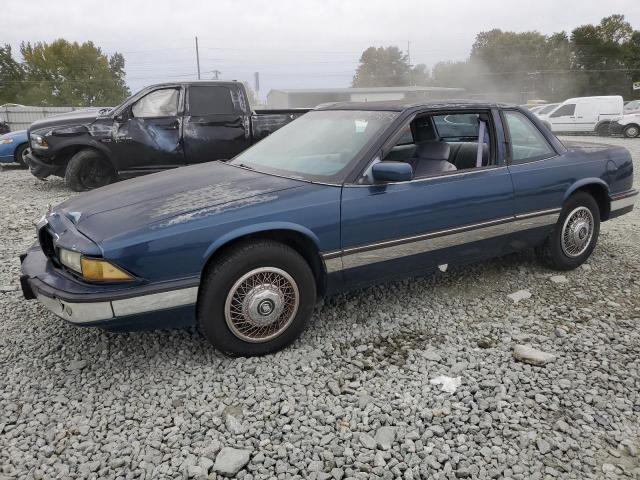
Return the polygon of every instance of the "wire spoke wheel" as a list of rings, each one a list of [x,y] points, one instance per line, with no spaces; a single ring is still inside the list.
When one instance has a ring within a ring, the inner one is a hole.
[[[588,248],[594,235],[594,220],[593,215],[589,208],[584,206],[580,206],[571,211],[564,221],[561,234],[561,245],[563,253],[570,258],[575,258],[581,256]]]
[[[300,297],[298,287],[293,277],[283,270],[275,267],[262,267],[250,271],[239,278],[228,292],[224,310],[227,326],[236,337],[244,341],[254,343],[267,342],[281,335],[289,326],[297,314]]]

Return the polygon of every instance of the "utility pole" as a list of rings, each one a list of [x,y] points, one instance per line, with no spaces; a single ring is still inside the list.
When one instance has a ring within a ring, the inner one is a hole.
[[[195,40],[196,55],[197,61],[197,70],[198,80],[200,80],[201,79],[200,68],[199,51],[198,44],[198,38],[196,35]]]
[[[411,86],[413,85],[412,74],[412,68],[410,52],[410,41],[408,41],[407,44],[407,56],[409,68],[409,85]]]
[[[219,76],[222,72],[216,69],[217,70],[213,70],[213,78],[214,80],[218,80],[219,78]]]

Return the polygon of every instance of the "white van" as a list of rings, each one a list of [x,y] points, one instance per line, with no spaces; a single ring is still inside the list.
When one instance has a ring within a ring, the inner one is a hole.
[[[623,98],[619,96],[594,96],[592,97],[579,97],[566,100],[545,116],[540,116],[541,120],[554,132],[593,132],[604,135],[608,135],[610,123],[621,119],[623,114]]]

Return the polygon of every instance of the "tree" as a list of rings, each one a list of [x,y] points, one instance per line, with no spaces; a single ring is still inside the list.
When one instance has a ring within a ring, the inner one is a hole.
[[[7,44],[0,48],[0,104],[9,103],[15,103],[21,88],[25,73],[21,65],[13,59],[11,46]]]
[[[409,64],[408,56],[395,46],[387,47],[369,47],[361,55],[360,62],[352,81],[352,87],[385,87],[419,85],[425,85],[429,84],[430,74],[425,64],[419,64],[413,67]]]
[[[29,43],[22,43],[20,49],[24,61],[16,71],[16,75],[21,71],[20,78],[14,82],[20,87],[11,92],[12,97],[9,101],[26,104],[49,106],[111,106],[120,103],[130,92],[125,82],[125,61],[123,55],[116,53],[109,57],[91,42],[77,43],[59,39],[49,44],[45,42]],[[4,78],[15,69],[7,59],[2,59],[0,65],[0,75]],[[9,48],[8,56],[14,62]]]

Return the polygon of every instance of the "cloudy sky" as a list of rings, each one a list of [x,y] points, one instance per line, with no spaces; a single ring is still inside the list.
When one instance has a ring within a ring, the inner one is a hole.
[[[221,71],[220,78],[253,81],[253,72],[260,71],[262,98],[272,88],[337,87],[349,85],[362,50],[369,46],[396,45],[405,50],[410,41],[412,63],[433,64],[442,60],[465,59],[477,32],[494,28],[517,31],[536,30],[546,34],[564,30],[568,31],[581,24],[598,22],[602,17],[615,13],[623,13],[636,29],[640,29],[640,0],[525,0],[459,0],[448,2],[429,0],[245,0],[185,1],[173,0],[117,0],[99,1],[63,0],[6,0],[3,4],[3,22],[0,43],[11,43],[16,52],[21,41],[50,41],[60,37],[73,41],[93,41],[107,53],[120,52],[125,55],[128,84],[134,91],[145,85],[167,80],[195,78],[196,70],[194,36],[199,38],[202,78],[212,78],[214,70]]]

